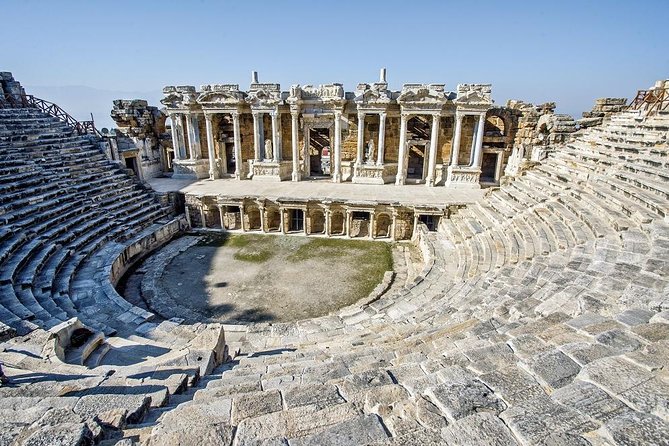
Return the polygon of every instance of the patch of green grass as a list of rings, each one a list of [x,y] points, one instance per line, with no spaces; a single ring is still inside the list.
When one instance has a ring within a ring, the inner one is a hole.
[[[246,262],[255,263],[264,263],[274,256],[277,249],[276,245],[276,241],[274,237],[250,234],[234,235],[229,237],[224,244],[225,246],[238,249],[233,255],[234,259]]]
[[[273,252],[267,250],[251,252],[244,252],[240,250],[233,255],[234,259],[241,261],[253,263],[263,263],[269,260],[273,256]]]
[[[355,265],[359,267],[358,273],[354,275],[353,279],[357,287],[357,291],[361,298],[367,296],[381,281],[385,272],[393,269],[392,249],[390,244],[381,242],[368,242],[370,246],[362,257],[357,260]]]

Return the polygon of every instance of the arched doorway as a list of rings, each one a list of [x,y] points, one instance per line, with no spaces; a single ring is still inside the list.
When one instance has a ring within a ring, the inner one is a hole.
[[[390,233],[392,221],[391,217],[385,213],[381,213],[376,216],[376,237],[381,238],[386,237],[390,237]]]
[[[342,212],[337,211],[331,214],[330,231],[331,235],[342,235],[345,233],[344,222],[344,216]]]
[[[309,234],[323,234],[325,231],[325,217],[323,211],[319,210],[313,210],[310,214],[310,223]]]

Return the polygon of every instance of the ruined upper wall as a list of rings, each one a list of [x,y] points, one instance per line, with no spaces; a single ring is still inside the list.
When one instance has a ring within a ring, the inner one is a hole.
[[[0,72],[0,104],[6,105],[7,104],[11,104],[17,102],[18,97],[25,95],[25,91],[18,81],[15,80],[11,72]]]

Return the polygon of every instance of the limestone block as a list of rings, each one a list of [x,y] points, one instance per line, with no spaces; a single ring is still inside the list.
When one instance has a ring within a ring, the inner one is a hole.
[[[465,384],[443,384],[427,389],[426,394],[430,399],[445,415],[448,420],[452,422],[459,419],[482,411],[499,413],[505,409],[506,405],[496,397],[490,389],[480,382],[472,380]]]
[[[232,424],[238,424],[243,420],[250,417],[256,417],[274,412],[280,411],[283,409],[280,391],[276,390],[272,390],[265,392],[259,392],[243,394],[233,399],[232,414]]]
[[[329,427],[322,431],[303,438],[289,439],[290,446],[345,446],[355,444],[368,444],[383,441],[387,439],[388,435],[378,416],[374,415],[364,415]]]
[[[551,352],[538,354],[528,363],[528,368],[540,382],[549,387],[555,389],[563,386],[569,384],[580,371],[580,366],[560,351],[556,350]]]
[[[335,386],[326,384],[305,384],[307,385],[294,386],[282,391],[283,397],[287,408],[290,409],[295,407],[312,405],[320,409],[332,405],[344,403],[344,399],[339,395]]]
[[[553,400],[563,405],[574,409],[603,423],[625,412],[631,410],[618,399],[612,397],[607,393],[593,384],[578,380],[573,383],[556,390],[551,396]]]
[[[93,444],[93,434],[85,423],[63,423],[54,426],[50,425],[45,426],[35,432],[22,442],[22,446],[66,445],[81,446],[85,446]]]
[[[669,444],[669,424],[654,415],[635,412],[626,412],[607,422],[599,431],[604,437],[609,439],[613,444],[630,445],[654,445]]]
[[[504,423],[492,413],[484,412],[477,413],[458,421],[441,430],[441,436],[446,444],[471,445],[509,446],[518,444],[514,437]]]

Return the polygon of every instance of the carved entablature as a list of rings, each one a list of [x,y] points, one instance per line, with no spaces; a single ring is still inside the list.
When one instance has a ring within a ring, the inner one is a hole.
[[[245,103],[246,93],[239,90],[239,86],[236,84],[212,84],[201,86],[201,91],[196,101],[204,107],[202,108],[217,108],[238,107]]]
[[[357,105],[359,109],[371,108],[374,109],[386,109],[392,101],[392,94],[387,88],[387,83],[376,83],[372,84],[360,83],[356,88],[354,101]]]
[[[412,112],[412,111],[419,112],[441,111],[448,101],[448,97],[444,89],[444,84],[404,84],[397,100],[403,111]]]
[[[197,102],[197,95],[195,87],[191,86],[167,86],[163,88],[164,97],[160,102],[164,105],[168,111],[178,111],[176,110],[186,111],[200,108]]]
[[[491,107],[492,103],[491,92],[491,84],[458,84],[457,89],[457,97],[454,101],[459,109],[465,109],[486,110]]]
[[[246,101],[254,109],[274,109],[283,103],[282,95],[281,93],[279,84],[265,83],[252,83]]]

